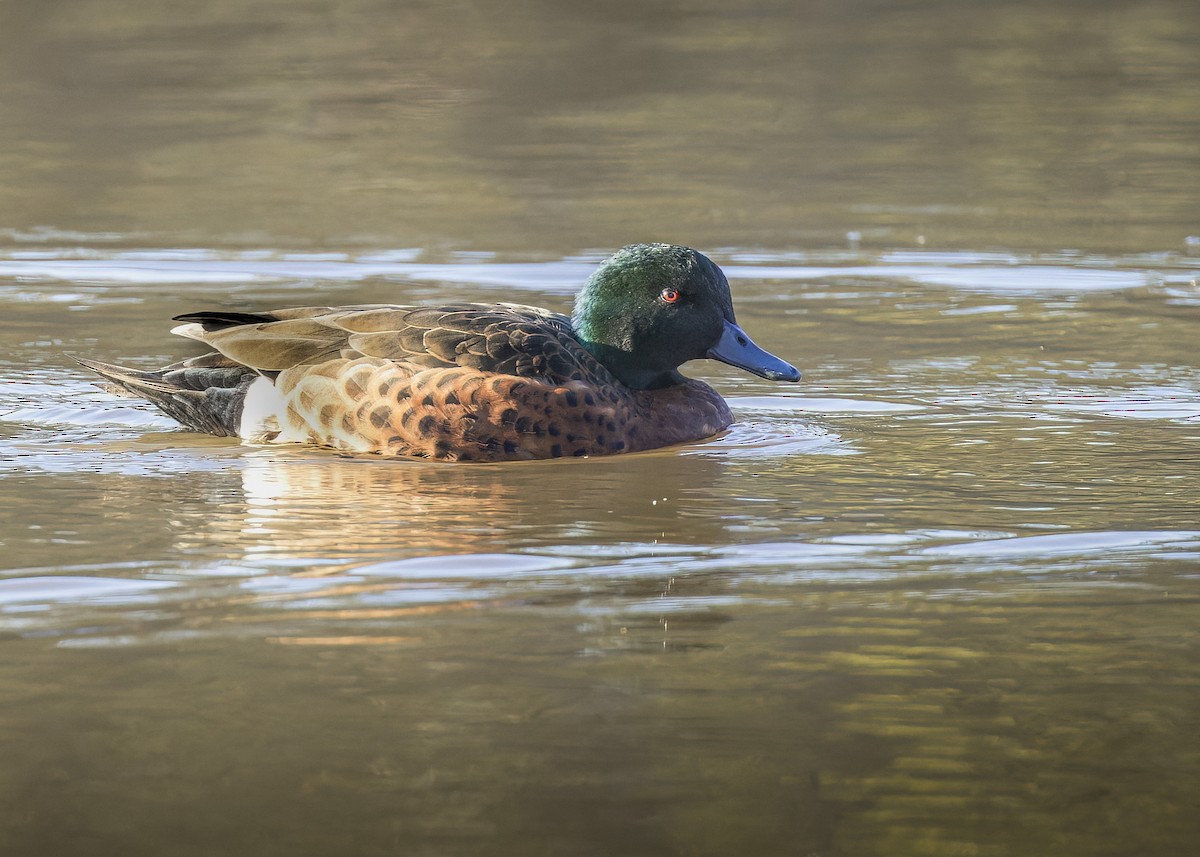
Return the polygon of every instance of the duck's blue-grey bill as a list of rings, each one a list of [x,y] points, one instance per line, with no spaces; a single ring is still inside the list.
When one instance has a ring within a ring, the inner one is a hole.
[[[726,320],[724,332],[717,344],[706,353],[708,357],[748,371],[766,379],[793,382],[800,380],[801,374],[796,368],[759,347],[749,338],[739,326]]]

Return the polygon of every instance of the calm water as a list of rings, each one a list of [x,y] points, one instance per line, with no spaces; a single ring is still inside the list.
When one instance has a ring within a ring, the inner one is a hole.
[[[556,3],[196,2],[186,12],[150,1],[8,2],[0,8],[0,855],[946,855],[1195,855],[1200,838],[1200,11],[1196,3]],[[800,386],[775,385],[708,362],[688,367],[725,393],[739,420],[727,435],[683,448],[604,460],[471,466],[355,459],[307,449],[256,448],[181,432],[154,411],[99,391],[65,353],[150,367],[194,352],[167,333],[170,316],[193,309],[444,299],[513,300],[564,309],[597,260],[630,240],[674,240],[706,250],[729,272],[742,325],[763,345],[806,371]]]

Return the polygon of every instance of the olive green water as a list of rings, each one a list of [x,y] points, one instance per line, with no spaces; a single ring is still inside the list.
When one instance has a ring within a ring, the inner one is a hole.
[[[1195,855],[1200,844],[1200,11],[1194,2],[816,2],[574,3],[196,2],[7,0],[0,18],[0,855],[1055,855]],[[96,389],[65,352],[151,367],[193,352],[167,333],[170,316],[193,309],[472,298],[564,307],[598,259],[639,239],[687,242],[728,270],[743,328],[806,373],[801,385],[775,385],[708,362],[687,367],[725,393],[739,420],[728,434],[685,448],[600,460],[475,467],[357,459],[297,448],[256,448],[176,431],[165,417]]]

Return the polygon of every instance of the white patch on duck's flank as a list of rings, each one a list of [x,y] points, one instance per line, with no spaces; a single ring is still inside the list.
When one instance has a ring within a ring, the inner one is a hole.
[[[243,408],[238,433],[243,440],[259,443],[285,440],[279,436],[283,422],[280,417],[286,412],[286,405],[272,379],[265,377],[259,377],[247,388],[243,401]]]

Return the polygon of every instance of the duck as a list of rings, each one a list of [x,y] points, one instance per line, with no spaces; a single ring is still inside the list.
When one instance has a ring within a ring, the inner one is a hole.
[[[303,443],[346,453],[465,462],[486,462],[595,456],[642,451],[705,439],[726,430],[734,420],[725,399],[707,383],[680,374],[679,366],[692,359],[711,358],[772,381],[797,382],[802,375],[795,367],[756,345],[737,323],[728,281],[718,264],[694,249],[672,244],[634,244],[621,249],[598,265],[577,296],[571,316],[514,303],[448,303],[437,305],[304,306],[261,312],[210,310],[177,315],[172,333],[203,343],[210,351],[149,372],[79,357],[72,358],[103,378],[102,386],[120,395],[144,398],[189,430],[260,444]]]

